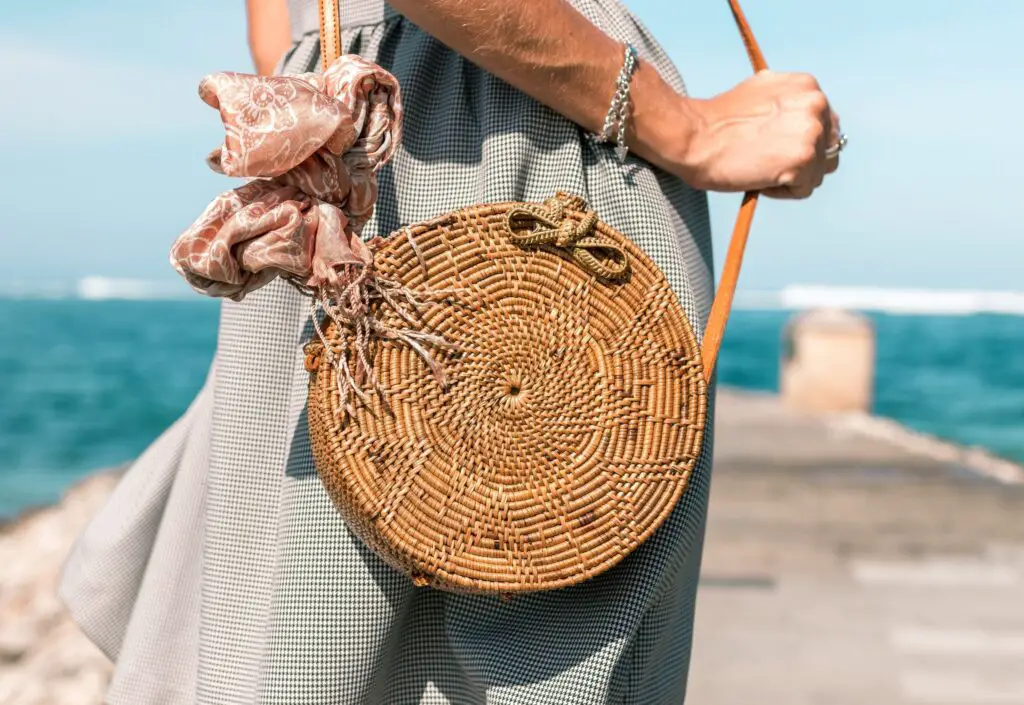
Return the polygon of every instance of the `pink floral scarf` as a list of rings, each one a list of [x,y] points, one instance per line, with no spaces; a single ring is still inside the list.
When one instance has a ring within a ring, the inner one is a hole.
[[[264,77],[235,73],[216,73],[202,80],[199,97],[219,111],[226,131],[224,144],[208,156],[208,165],[222,174],[253,179],[244,185],[219,195],[175,242],[169,257],[174,268],[200,293],[237,300],[281,275],[312,296],[313,320],[324,352],[334,367],[345,413],[352,413],[355,396],[368,403],[370,393],[384,394],[373,367],[371,339],[398,340],[412,348],[427,364],[443,387],[446,383],[443,369],[427,348],[448,346],[443,338],[414,328],[402,329],[386,325],[377,314],[381,306],[389,307],[412,326],[412,313],[428,303],[431,292],[412,293],[399,284],[376,276],[372,255],[379,241],[364,243],[359,234],[372,213],[377,196],[376,171],[392,157],[401,139],[402,109],[398,83],[390,73],[354,54],[339,57],[323,74]],[[339,337],[328,342],[317,316],[318,306],[339,326]]]
[[[220,195],[174,243],[169,257],[173,266],[199,293],[238,300],[282,274],[314,290],[341,290],[339,277],[347,265],[369,265],[373,255],[358,235],[372,213],[377,194],[376,170],[392,157],[401,139],[402,109],[398,82],[388,71],[355,55],[345,55],[336,60],[324,73],[266,77],[230,72],[211,74],[200,83],[200,98],[219,111],[226,133],[224,144],[206,158],[211,168],[226,175],[253,179],[244,185]]]

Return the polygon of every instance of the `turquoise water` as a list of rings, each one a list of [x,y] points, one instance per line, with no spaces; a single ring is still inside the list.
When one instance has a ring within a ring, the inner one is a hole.
[[[56,500],[68,485],[91,470],[120,464],[135,457],[181,414],[203,382],[215,346],[218,303],[198,298],[172,301],[0,300],[0,489],[0,517],[13,515],[23,508]],[[1000,455],[1024,462],[1024,317],[988,315],[958,317],[877,315],[878,369],[875,411],[913,427],[963,444],[984,446]],[[720,362],[720,379],[726,385],[773,391],[777,386],[781,331],[789,313],[739,311],[731,321]]]

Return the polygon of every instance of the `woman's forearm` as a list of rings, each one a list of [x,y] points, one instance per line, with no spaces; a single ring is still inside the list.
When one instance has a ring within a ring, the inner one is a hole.
[[[291,45],[291,36],[287,4],[286,0],[246,0],[247,32],[249,48],[257,73],[261,75],[271,75],[281,58]]]
[[[615,81],[623,63],[623,45],[603,33],[564,0],[389,0],[389,4],[419,27],[476,64],[592,132],[600,132],[615,89]],[[641,60],[631,86],[632,109],[626,143],[639,156],[670,171],[678,171],[676,152],[683,151],[691,130],[692,115],[685,99],[673,90],[650,65]]]
[[[639,156],[701,189],[717,191],[764,191],[768,196],[808,197],[836,167],[839,160],[826,158],[826,149],[838,136],[838,122],[817,82],[810,75],[763,72],[710,99],[690,99],[675,92],[650,65],[641,60],[631,86],[632,113],[626,143]],[[605,35],[565,0],[388,0],[396,10],[455,51],[593,133],[600,130],[609,107],[623,60],[623,45]]]

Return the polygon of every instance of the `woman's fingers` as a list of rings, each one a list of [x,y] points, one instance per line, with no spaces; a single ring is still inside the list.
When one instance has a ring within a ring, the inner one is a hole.
[[[838,169],[838,155],[828,157],[828,149],[839,140],[839,119],[827,103],[816,111],[816,120],[808,129],[814,145],[813,157],[797,166],[783,185],[765,189],[761,192],[767,197],[779,199],[794,200],[809,198],[823,183],[825,177]]]
[[[828,147],[838,144],[841,133],[841,128],[838,114],[831,112],[831,127],[829,134]],[[826,161],[825,170],[826,175],[833,173],[839,168],[839,153]]]

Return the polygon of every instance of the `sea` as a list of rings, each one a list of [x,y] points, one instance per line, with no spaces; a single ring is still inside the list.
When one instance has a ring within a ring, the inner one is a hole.
[[[94,470],[122,465],[134,459],[184,411],[203,383],[216,345],[219,303],[201,297],[147,298],[145,286],[120,286],[120,294],[94,281],[74,294],[37,297],[13,294],[0,299],[0,519],[12,517],[29,508],[55,502],[70,485]],[[980,446],[997,455],[1024,463],[1024,311],[998,297],[979,307],[977,297],[957,306],[872,305],[869,291],[858,298],[877,310],[867,311],[877,333],[877,373],[873,413],[897,420],[908,427],[968,446]],[[784,327],[796,308],[823,300],[819,292],[793,290],[788,297],[749,297],[750,305],[733,313],[718,364],[721,384],[752,390],[777,390]],[[834,289],[831,296],[843,305],[857,304],[857,297]],[[938,301],[942,299],[906,292],[898,301]]]

